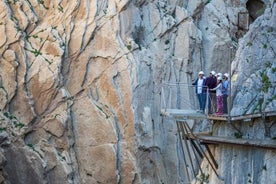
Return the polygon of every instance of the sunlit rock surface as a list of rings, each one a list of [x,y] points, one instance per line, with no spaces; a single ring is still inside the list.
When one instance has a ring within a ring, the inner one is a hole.
[[[230,72],[230,65],[232,60],[233,109],[231,113],[235,115],[267,110],[275,110],[275,41],[275,1],[263,1],[264,7],[252,7],[261,12],[255,14],[248,30],[242,29],[238,17],[239,13],[249,12],[247,1],[198,0],[188,1],[184,0],[156,1],[135,0],[59,1],[11,0],[0,2],[0,94],[1,124],[0,141],[1,145],[0,160],[1,171],[0,182],[9,183],[163,183],[184,183],[188,181],[183,170],[184,166],[175,123],[160,116],[161,84],[165,82],[190,84],[197,77],[198,71],[203,70],[207,75],[212,70],[223,73]],[[264,174],[256,175],[256,181],[267,181],[265,177],[275,175],[275,170],[268,169],[275,160],[275,152],[267,152],[256,155],[251,151],[251,157],[273,160],[266,164]],[[229,148],[221,148],[217,152],[222,168],[232,155],[222,156]],[[225,177],[224,182],[243,183],[242,177],[237,176]],[[194,94],[191,94],[189,105],[195,102]],[[239,159],[251,159],[246,154]],[[228,168],[220,172],[225,173]],[[243,170],[253,169],[249,167]]]

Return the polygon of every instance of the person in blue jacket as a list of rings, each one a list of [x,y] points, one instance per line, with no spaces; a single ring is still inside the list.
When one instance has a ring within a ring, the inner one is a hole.
[[[228,83],[229,74],[227,73],[226,72],[223,76],[223,88],[222,92],[223,96],[222,95],[223,99],[223,112],[224,114],[228,114],[228,108],[227,103],[228,105],[227,101],[229,93],[228,90],[229,81]]]
[[[200,112],[204,112],[206,103],[206,88],[204,87],[205,83],[204,73],[205,72],[201,71],[198,73],[198,77],[194,83],[191,84],[194,85],[195,85],[195,89],[198,99],[200,108]]]

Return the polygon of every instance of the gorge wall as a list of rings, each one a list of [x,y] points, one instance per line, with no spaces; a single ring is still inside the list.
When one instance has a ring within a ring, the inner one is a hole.
[[[5,183],[180,183],[186,182],[183,166],[183,160],[179,144],[175,123],[160,116],[161,85],[165,82],[178,82],[190,84],[201,69],[207,74],[212,70],[231,73],[233,90],[233,107],[231,114],[236,115],[250,113],[257,111],[270,111],[276,109],[275,87],[276,23],[276,1],[246,0],[134,0],[60,1],[40,0],[9,0],[0,2],[0,100],[1,117],[0,136],[1,149],[0,158],[0,182]],[[220,173],[225,180],[217,180],[210,169],[210,183],[244,183],[244,179],[257,163],[251,162],[251,167],[244,167],[246,175],[234,173],[235,167],[228,168],[226,162],[232,159],[236,153],[228,154],[229,148],[219,147],[216,151],[221,164]],[[271,183],[276,182],[274,165],[262,164],[264,174],[254,174],[254,181],[265,181],[271,175]],[[276,162],[275,151],[263,151],[262,153],[251,151],[252,160],[264,158],[271,164]],[[276,138],[273,118],[269,123],[270,134],[262,134],[259,138]],[[237,168],[248,155],[242,153],[237,162]],[[243,18],[238,16],[246,14],[250,16],[250,22]],[[225,130],[223,125],[220,132],[227,134],[232,130]],[[239,154],[247,151],[238,149]],[[261,129],[263,124],[256,123]],[[195,96],[191,96],[192,104]],[[249,130],[245,128],[244,135]]]

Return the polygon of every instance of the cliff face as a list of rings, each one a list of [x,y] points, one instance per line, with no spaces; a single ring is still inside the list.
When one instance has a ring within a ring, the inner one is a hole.
[[[276,28],[275,13],[275,1],[269,1],[216,0],[208,1],[163,0],[155,1],[138,0],[58,1],[12,0],[0,2],[0,64],[1,134],[1,148],[0,163],[2,171],[0,180],[12,183],[180,183],[186,180],[181,166],[182,158],[178,144],[175,124],[162,118],[160,114],[160,103],[161,83],[166,82],[175,82],[190,83],[197,75],[198,71],[203,70],[207,73],[212,69],[224,73],[230,71],[230,62],[234,59],[232,71],[233,76],[264,75],[271,77],[269,86],[264,89],[266,108],[275,109],[275,89],[272,84],[275,79],[275,32]],[[238,90],[233,92],[233,114],[243,113],[237,104],[243,94]],[[247,23],[242,23],[238,13],[249,13],[253,23],[247,32]],[[254,88],[249,78],[237,77],[233,86],[246,82]],[[261,12],[252,14],[250,3],[255,1],[261,4],[254,9]],[[250,100],[245,99],[244,106],[249,106]],[[249,53],[262,52],[252,57]],[[257,58],[259,63],[251,65]],[[251,98],[258,93],[249,94]],[[248,46],[249,39],[252,43]],[[238,45],[238,51],[234,57]]]
[[[271,8],[267,8],[263,16],[259,18],[251,25],[250,29],[244,37],[240,41],[238,49],[232,65],[232,89],[233,106],[232,113],[233,115],[242,114],[250,114],[256,112],[268,112],[275,111],[276,107],[276,93],[275,89],[276,81],[276,73],[275,50],[276,46],[275,21],[276,21],[275,4],[273,4]]]

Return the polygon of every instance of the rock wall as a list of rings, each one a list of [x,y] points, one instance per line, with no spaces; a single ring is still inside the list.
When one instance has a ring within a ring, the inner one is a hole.
[[[203,70],[206,74],[211,70],[227,73],[239,39],[239,49],[234,61],[232,74],[238,76],[247,68],[242,59],[247,51],[240,48],[247,47],[242,37],[247,31],[239,28],[238,13],[247,11],[245,0],[226,1],[218,0],[189,1],[183,0],[164,0],[152,1],[138,0],[60,1],[13,0],[0,2],[0,80],[0,107],[3,119],[1,134],[12,142],[1,145],[1,152],[3,156],[1,181],[8,183],[182,183],[187,180],[182,168],[183,160],[180,152],[175,123],[160,116],[161,83],[166,82],[178,82],[190,84],[197,76],[198,71]],[[271,25],[271,29],[263,40],[270,52],[271,70],[263,72],[268,75],[272,75],[274,64],[273,60],[274,42],[269,38],[275,38],[275,1],[265,1],[266,7],[265,15],[256,20],[255,24]],[[18,135],[8,134],[5,122],[19,131]],[[276,99],[272,99],[268,106],[274,108]],[[235,91],[232,98],[239,99],[239,91]],[[239,84],[246,79],[239,77]],[[252,25],[248,31],[254,33]],[[236,70],[236,66],[242,66],[240,70]],[[263,56],[262,61],[268,59]],[[272,90],[269,85],[267,91]],[[232,113],[237,114],[235,108]],[[193,95],[190,100],[193,104]],[[252,68],[249,73],[256,69]]]
[[[275,149],[271,149],[259,147],[255,147],[243,145],[223,144],[209,146],[211,147],[212,152],[215,157],[218,164],[218,170],[217,168],[218,177],[213,171],[205,158],[201,164],[205,176],[207,176],[206,183],[226,184],[227,183],[276,183],[275,173],[276,171],[274,166],[276,161],[276,153]],[[213,135],[231,138],[235,140],[247,139],[248,140],[261,140],[264,145],[266,141],[270,143],[274,141],[276,136],[275,131],[276,128],[275,123],[275,117],[273,117],[263,119],[261,118],[250,121],[242,121],[232,122],[232,125],[224,122],[216,122],[213,127],[212,131]],[[199,183],[204,180],[195,181],[194,183]]]
[[[232,115],[259,113],[275,111],[276,107],[276,64],[275,60],[276,36],[275,31],[276,27],[275,23],[276,19],[276,14],[275,12],[276,8],[275,3],[271,7],[266,9],[263,16],[255,20],[255,22],[251,25],[249,30],[240,41],[238,49],[232,65],[232,88],[233,108],[231,112]]]

